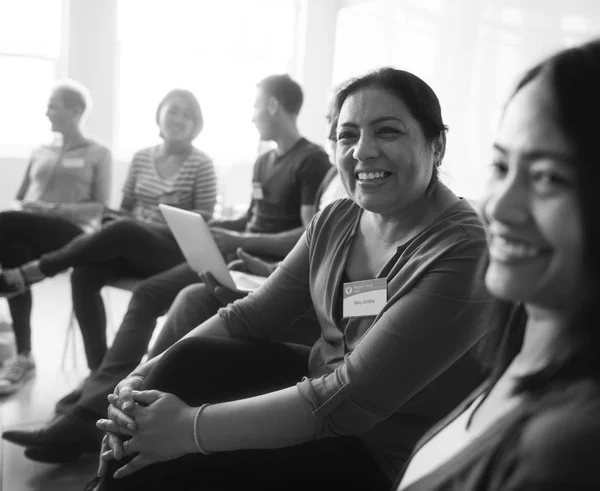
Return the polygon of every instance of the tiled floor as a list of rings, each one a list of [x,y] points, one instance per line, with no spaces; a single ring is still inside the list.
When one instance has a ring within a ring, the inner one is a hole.
[[[32,321],[33,339],[33,351],[37,366],[37,375],[19,393],[0,399],[0,431],[10,428],[31,426],[35,427],[52,416],[56,400],[76,386],[79,381],[87,375],[87,368],[78,330],[75,350],[68,350],[65,369],[61,369],[61,361],[71,306],[68,276],[62,275],[34,286],[34,309]],[[84,484],[94,474],[97,464],[97,455],[90,454],[69,465],[51,465],[33,462],[24,457],[23,448],[0,440],[0,491],[59,491],[81,490]],[[127,292],[110,289],[110,314],[112,326],[117,326],[126,307],[129,296]],[[0,298],[0,312],[6,312],[5,301]]]

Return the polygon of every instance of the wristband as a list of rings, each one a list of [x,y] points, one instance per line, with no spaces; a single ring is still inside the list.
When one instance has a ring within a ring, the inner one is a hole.
[[[199,439],[198,430],[198,421],[200,416],[205,409],[211,404],[205,403],[198,408],[194,418],[193,433],[195,443],[197,448],[200,453],[204,455],[208,455],[212,453],[204,449],[201,444]]]

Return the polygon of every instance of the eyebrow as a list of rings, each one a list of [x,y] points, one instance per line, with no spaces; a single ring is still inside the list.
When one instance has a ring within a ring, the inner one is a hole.
[[[384,122],[392,120],[395,121],[399,122],[403,124],[407,123],[402,119],[398,117],[394,116],[382,116],[384,117],[377,118],[369,122],[370,125],[378,124]],[[355,123],[349,122],[340,122],[339,121],[338,126],[350,126],[355,127],[359,126]]]
[[[525,151],[522,155],[528,160],[538,160],[546,158],[550,158],[567,163],[572,162],[573,158],[571,154],[564,152],[552,150],[532,150],[530,151]],[[508,149],[497,143],[494,143],[493,148],[498,151],[505,155],[509,153]]]

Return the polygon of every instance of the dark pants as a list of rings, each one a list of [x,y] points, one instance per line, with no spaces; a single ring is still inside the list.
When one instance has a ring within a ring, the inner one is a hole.
[[[200,283],[200,277],[185,263],[144,281],[133,293],[128,310],[113,342],[98,370],[91,374],[84,387],[75,411],[90,420],[105,416],[108,403],[106,397],[113,391],[117,384],[137,367],[146,352],[158,317],[169,309],[166,320],[149,354],[150,358],[160,354],[196,327],[216,314],[218,309],[245,295],[210,283]],[[311,346],[320,335],[320,327],[314,315],[308,315],[296,321],[289,329],[284,330],[276,340]]]
[[[124,219],[111,222],[95,233],[78,237],[60,249],[43,255],[40,260],[40,269],[48,277],[72,267],[74,268],[71,279],[73,306],[82,334],[88,365],[92,371],[99,367],[107,351],[106,338],[106,317],[101,291],[105,285],[119,278],[129,276],[146,278],[169,269],[182,262],[184,258],[174,238],[163,230],[131,219]]]
[[[200,281],[198,275],[185,262],[145,280],[134,290],[126,313],[110,348],[106,353],[98,369],[92,373],[84,385],[82,394],[77,403],[76,410],[91,416],[105,416],[108,404],[106,398],[121,380],[137,367],[148,348],[157,319],[167,311],[180,291],[189,285]],[[167,324],[181,321],[180,317],[168,315]],[[179,330],[176,328],[168,328],[168,331]],[[215,311],[218,307],[208,306]],[[96,332],[105,332],[99,328]],[[196,326],[192,325],[189,330]]]
[[[61,248],[83,233],[82,229],[66,219],[34,213],[15,211],[0,212],[0,263],[3,268],[13,268],[18,267],[29,261],[37,259],[47,253]],[[31,328],[32,292],[28,290],[23,293],[8,300],[15,336],[17,353],[25,353],[31,351]]]
[[[175,460],[152,465],[123,479],[113,480],[111,475],[121,463],[110,465],[108,477],[101,484],[99,489],[121,490],[176,489],[194,490],[199,489],[224,490],[257,489],[348,490],[388,490],[391,485],[371,455],[355,437],[339,437],[313,441],[295,446],[277,449],[222,452],[209,455],[191,454]],[[206,402],[212,403],[249,397],[293,386],[308,372],[308,348],[275,343],[245,341],[217,338],[193,338],[180,343],[162,358],[146,380],[144,389],[156,389],[175,394],[191,406],[198,406]]]

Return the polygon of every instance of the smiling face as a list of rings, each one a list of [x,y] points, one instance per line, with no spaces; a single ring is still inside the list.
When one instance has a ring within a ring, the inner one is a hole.
[[[502,119],[496,141],[492,174],[483,208],[485,218],[489,225],[490,262],[485,279],[488,288],[495,296],[555,310],[563,310],[572,307],[582,275],[583,233],[577,198],[577,183],[571,147],[556,122],[552,93],[547,81],[538,77],[520,90],[509,103]]]
[[[194,113],[187,102],[183,97],[173,96],[164,102],[159,111],[158,123],[161,130],[161,134],[165,141],[182,142],[190,139],[196,123],[194,119]]]
[[[395,96],[379,88],[365,88],[348,96],[341,107],[337,129],[336,160],[340,176],[349,196],[360,206],[369,211],[386,215],[396,214],[410,207],[423,198],[430,182],[434,165],[434,144],[426,140],[420,124],[412,115],[405,104]]]
[[[46,115],[50,122],[52,131],[61,133],[70,129],[78,124],[80,115],[77,111],[71,108],[67,108],[65,104],[64,99],[60,90],[55,90],[52,94],[48,102]]]

